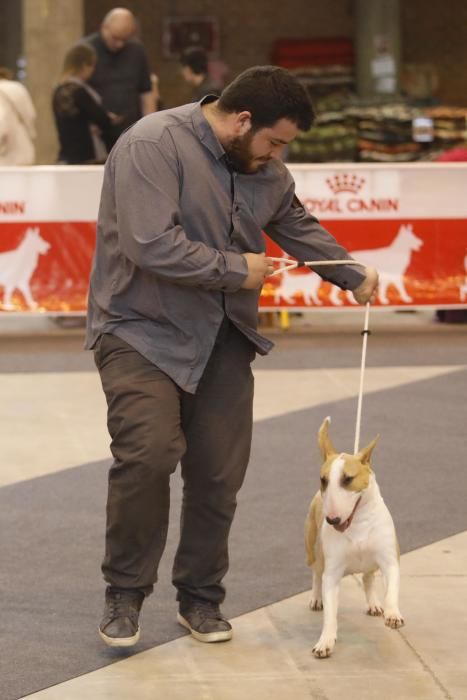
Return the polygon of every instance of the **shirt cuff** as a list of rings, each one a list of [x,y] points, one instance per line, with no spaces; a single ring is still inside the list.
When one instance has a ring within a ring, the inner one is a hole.
[[[248,266],[245,257],[241,254],[231,251],[222,251],[226,262],[226,269],[222,281],[222,291],[229,292],[234,292],[239,290],[248,275]]]
[[[336,266],[335,269],[326,269],[326,279],[327,279],[344,290],[355,290],[366,279],[366,275],[362,270],[361,266],[341,266]],[[319,266],[315,269],[319,272]]]

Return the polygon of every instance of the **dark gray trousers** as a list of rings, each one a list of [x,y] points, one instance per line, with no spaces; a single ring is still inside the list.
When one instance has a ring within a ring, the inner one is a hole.
[[[108,425],[114,462],[110,469],[107,508],[106,547],[102,568],[105,579],[110,585],[123,588],[139,588],[150,594],[157,579],[158,566],[166,543],[170,497],[169,478],[181,460],[183,488],[180,540],[173,567],[173,582],[180,594],[186,593],[220,603],[226,595],[222,580],[228,570],[228,537],[236,506],[236,495],[243,482],[250,453],[252,425],[253,376],[250,365],[255,353],[251,342],[229,322],[224,322],[195,396],[183,391],[164,373],[117,336],[104,334],[95,348],[95,358],[108,404]]]

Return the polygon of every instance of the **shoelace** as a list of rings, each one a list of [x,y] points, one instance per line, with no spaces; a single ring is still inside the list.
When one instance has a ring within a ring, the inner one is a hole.
[[[213,619],[224,620],[220,612],[218,605],[209,601],[197,600],[193,602],[193,607],[196,612],[198,612],[203,619]]]
[[[109,613],[112,619],[119,617],[128,617],[132,620],[137,613],[137,606],[133,606],[132,603],[136,603],[137,599],[136,597],[130,598],[119,593],[109,596],[108,602],[109,608]]]

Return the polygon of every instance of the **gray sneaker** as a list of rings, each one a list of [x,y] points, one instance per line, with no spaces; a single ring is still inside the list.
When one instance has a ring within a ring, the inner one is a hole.
[[[177,621],[191,632],[192,636],[199,641],[209,643],[214,642],[227,641],[232,638],[232,627],[229,622],[225,619],[220,611],[218,604],[202,599],[182,596],[179,603],[179,611],[177,615]]]
[[[137,590],[113,588],[109,586],[106,590],[104,615],[99,627],[99,635],[107,645],[114,647],[129,647],[135,645],[139,639],[140,635],[139,622],[139,615],[145,595],[142,591]]]

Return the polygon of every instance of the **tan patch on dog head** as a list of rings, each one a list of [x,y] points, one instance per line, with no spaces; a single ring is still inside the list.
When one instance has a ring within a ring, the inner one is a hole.
[[[341,482],[343,487],[352,491],[362,491],[368,488],[370,476],[372,472],[370,461],[371,455],[379,437],[378,436],[355,455],[351,455],[343,453],[341,455],[344,460],[344,468]],[[328,428],[330,423],[330,419],[328,416],[323,422],[319,430],[318,437],[319,446],[324,460],[320,470],[321,492],[324,492],[329,482],[330,472],[332,464],[338,454],[328,434]]]
[[[330,472],[332,464],[338,454],[332,454],[322,465],[320,469],[320,474],[321,492],[324,492],[329,482]]]
[[[372,470],[370,462],[371,455],[379,436],[378,436],[355,455],[350,455],[344,454],[344,467],[341,481],[341,485],[348,490],[355,491],[361,491],[368,488],[370,477]]]
[[[341,481],[342,488],[352,491],[362,491],[368,488],[370,476],[372,471],[369,463],[364,464],[355,456],[347,455],[343,454],[344,466]]]

